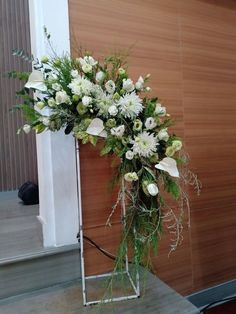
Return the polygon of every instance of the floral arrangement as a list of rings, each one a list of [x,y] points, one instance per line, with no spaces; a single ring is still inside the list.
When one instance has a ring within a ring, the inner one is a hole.
[[[163,222],[167,222],[169,231],[172,235],[171,251],[181,242],[182,218],[184,206],[188,206],[188,200],[187,195],[182,188],[182,184],[189,183],[199,188],[197,177],[182,166],[187,162],[182,150],[182,142],[179,137],[169,132],[168,128],[172,125],[172,121],[164,106],[158,98],[147,97],[151,89],[147,85],[150,75],[140,76],[135,82],[130,78],[127,66],[121,55],[112,55],[105,58],[102,62],[95,60],[91,54],[80,52],[77,58],[72,58],[67,55],[60,57],[56,55],[49,57],[45,56],[39,61],[21,51],[15,51],[14,54],[33,62],[34,69],[32,73],[20,72],[10,72],[10,76],[27,82],[19,93],[24,102],[14,107],[23,111],[27,122],[21,129],[28,134],[32,129],[38,133],[63,129],[66,134],[70,133],[82,144],[90,143],[95,146],[99,142],[104,143],[100,154],[117,156],[120,162],[116,172],[115,180],[121,187],[115,204],[106,223],[111,226],[111,218],[120,201],[125,199],[126,207],[126,213],[123,218],[124,229],[119,250],[118,250],[116,267],[124,261],[127,247],[131,247],[133,254],[132,260],[137,265],[146,263],[150,264],[151,251],[157,252],[158,244],[161,234]],[[165,199],[165,194],[170,194],[181,210],[176,213]]]

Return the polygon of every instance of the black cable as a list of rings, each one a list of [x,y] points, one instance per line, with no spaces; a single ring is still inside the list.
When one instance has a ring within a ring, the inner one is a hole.
[[[209,304],[205,307],[203,309],[202,308],[200,312],[203,313],[208,309],[212,307],[212,305],[222,302],[226,303],[223,301],[231,301],[236,299],[236,296],[232,296],[234,297],[229,297],[219,300],[213,302]]]

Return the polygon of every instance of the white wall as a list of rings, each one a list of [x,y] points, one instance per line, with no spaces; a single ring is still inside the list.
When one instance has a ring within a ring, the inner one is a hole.
[[[59,246],[76,243],[76,236],[79,224],[78,217],[77,183],[76,176],[75,142],[72,136],[66,136],[62,131],[54,133],[46,132],[36,136],[37,148],[40,206],[40,212],[39,219],[43,226],[43,230],[44,246]],[[31,39],[32,52],[34,56],[40,58],[44,55],[51,55],[50,49],[45,41],[43,27],[46,26],[51,36],[54,48],[59,55],[65,52],[70,52],[69,31],[68,0],[29,0]]]

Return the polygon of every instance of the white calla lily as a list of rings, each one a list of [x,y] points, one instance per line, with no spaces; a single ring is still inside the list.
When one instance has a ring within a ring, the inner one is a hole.
[[[155,165],[155,169],[156,168],[160,170],[163,170],[167,172],[172,176],[175,177],[179,177],[179,172],[178,170],[176,161],[172,158],[168,157],[165,157],[164,159],[159,162],[159,163]]]
[[[102,120],[98,118],[96,118],[92,120],[86,131],[86,133],[90,134],[91,135],[103,137],[107,137],[107,134],[105,130],[104,129],[104,125]]]
[[[47,89],[46,85],[44,83],[44,79],[42,71],[34,70],[30,75],[26,84],[25,85],[26,88],[32,88],[44,92],[42,91],[46,91]]]

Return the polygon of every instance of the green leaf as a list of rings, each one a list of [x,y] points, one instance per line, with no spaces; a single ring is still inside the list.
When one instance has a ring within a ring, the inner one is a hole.
[[[36,120],[41,116],[38,112],[36,112],[34,108],[29,106],[30,105],[25,104],[21,104],[19,105],[15,105],[12,109],[11,111],[22,110],[25,118],[29,123],[33,123]]]
[[[90,143],[94,146],[96,146],[98,139],[98,137],[90,135],[89,138]]]
[[[165,190],[172,195],[173,198],[177,200],[179,198],[180,194],[180,188],[178,184],[170,178],[168,177],[166,177],[165,184]]]
[[[109,153],[112,149],[112,145],[108,142],[107,141],[101,150],[100,155],[103,156]]]

